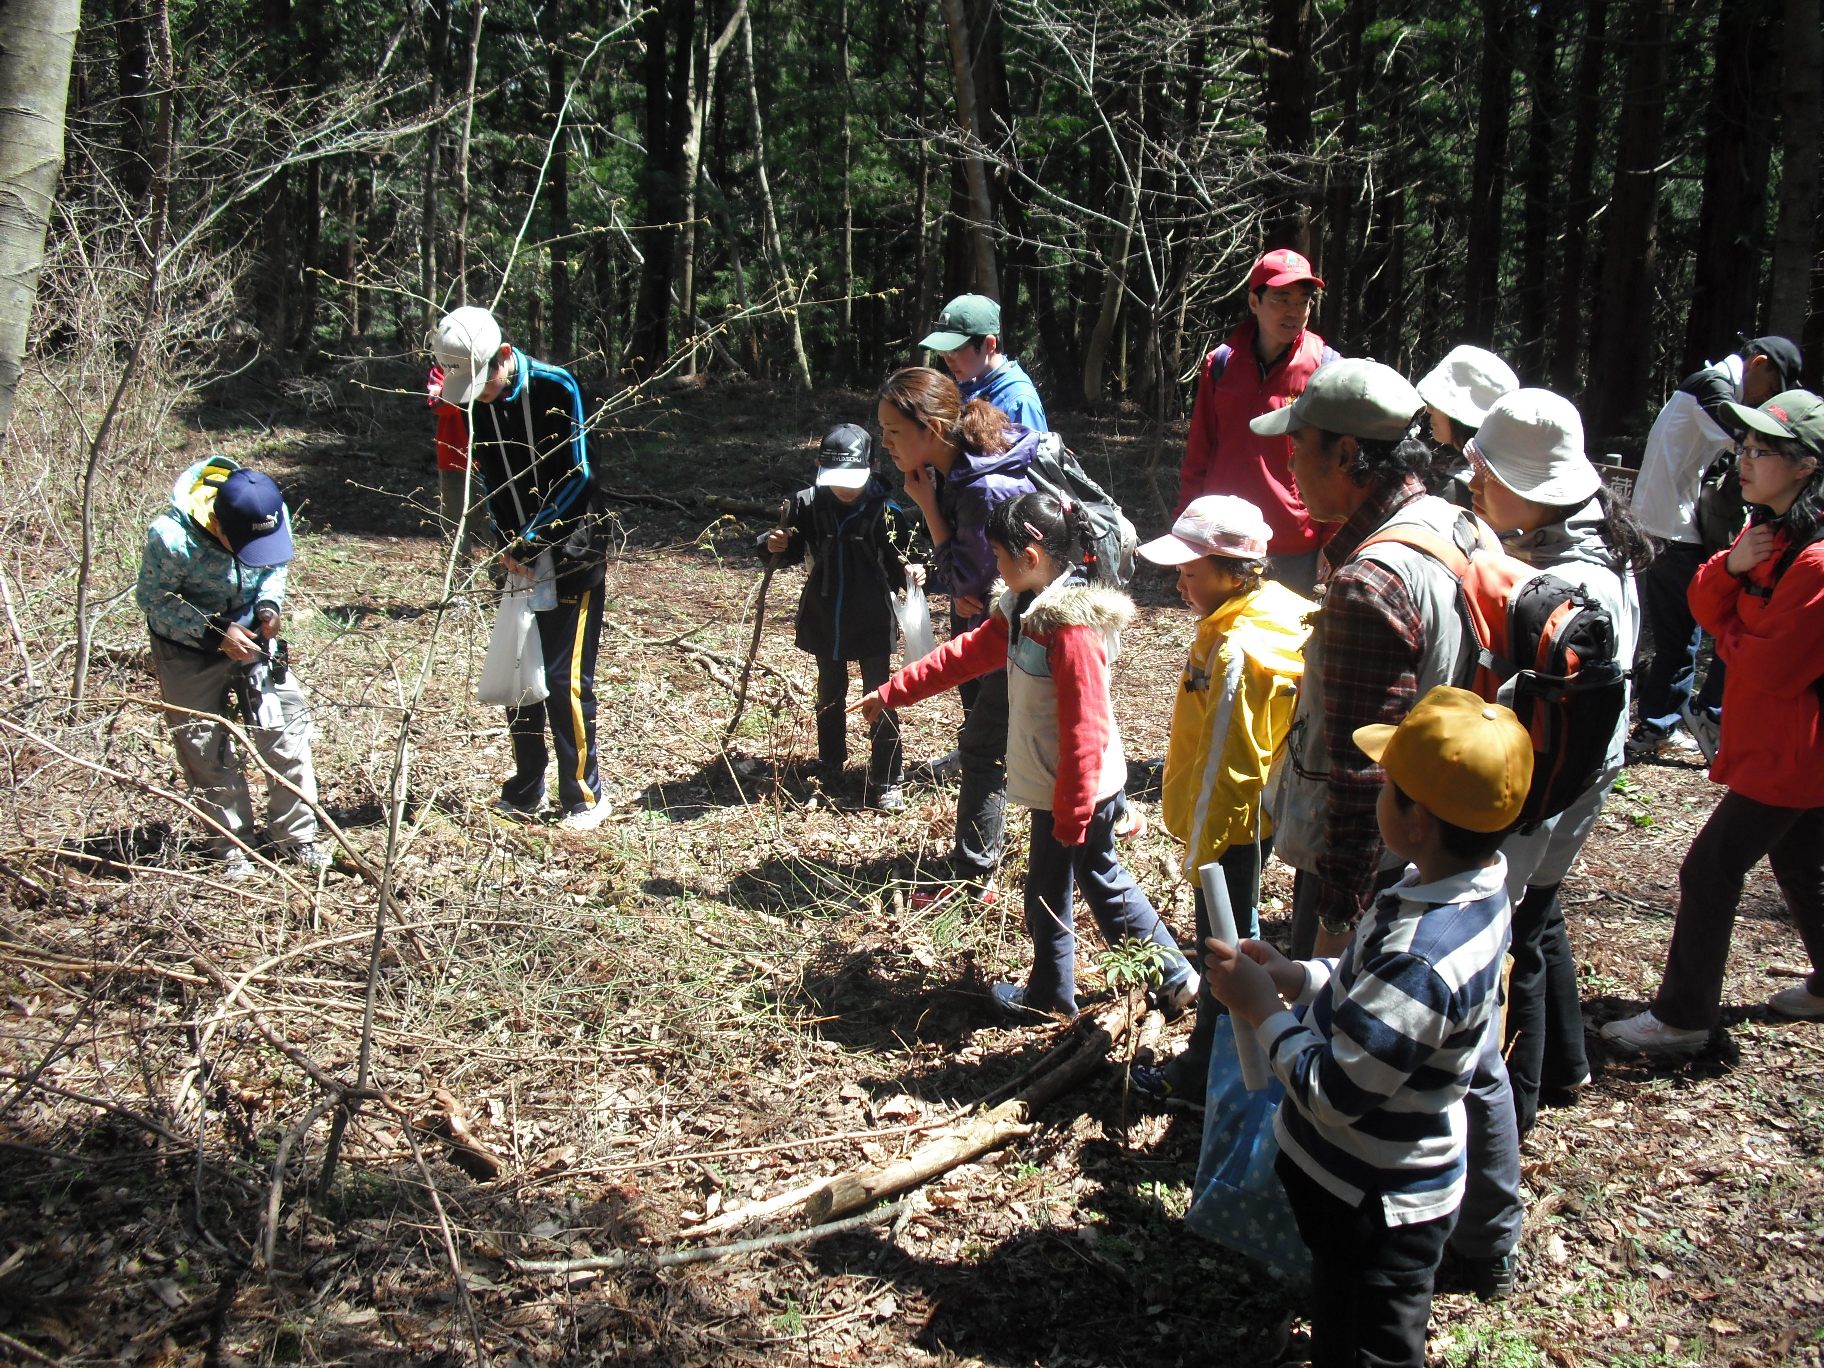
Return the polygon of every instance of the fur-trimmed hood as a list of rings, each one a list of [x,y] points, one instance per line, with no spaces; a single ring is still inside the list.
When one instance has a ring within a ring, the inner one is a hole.
[[[1061,628],[1072,626],[1092,627],[1109,636],[1116,636],[1130,624],[1135,614],[1134,603],[1124,592],[1107,586],[1090,584],[1074,576],[1064,575],[1047,586],[1034,597],[1020,618],[1022,628],[1047,635]],[[1003,596],[1009,592],[1000,584]]]

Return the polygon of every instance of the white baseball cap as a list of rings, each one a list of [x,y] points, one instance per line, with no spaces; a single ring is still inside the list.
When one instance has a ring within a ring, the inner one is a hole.
[[[463,306],[445,315],[437,326],[432,345],[436,360],[445,372],[443,398],[453,405],[462,406],[471,403],[486,384],[490,368],[504,341],[500,327],[490,312],[477,306]]]
[[[1217,556],[1243,560],[1258,559],[1266,555],[1272,530],[1257,507],[1246,499],[1228,495],[1205,495],[1192,500],[1174,522],[1170,533],[1138,547],[1136,553],[1156,565],[1180,565],[1205,556]]]
[[[1426,403],[1442,412],[1455,423],[1472,428],[1480,427],[1495,402],[1502,396],[1521,387],[1517,375],[1502,359],[1491,352],[1475,346],[1458,345],[1416,384],[1416,389]]]
[[[1498,399],[1463,453],[1474,467],[1485,470],[1509,491],[1539,504],[1553,506],[1581,506],[1594,496],[1602,480],[1585,453],[1583,427],[1577,409],[1568,399],[1543,389],[1518,389]]]

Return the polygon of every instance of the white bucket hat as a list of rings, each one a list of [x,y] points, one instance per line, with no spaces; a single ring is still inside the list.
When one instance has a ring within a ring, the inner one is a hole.
[[[1584,432],[1578,411],[1569,400],[1544,389],[1519,389],[1497,399],[1464,451],[1473,466],[1485,470],[1511,492],[1545,506],[1581,506],[1594,496],[1602,480],[1584,452]]]
[[[503,339],[500,327],[489,311],[475,306],[462,306],[445,315],[438,324],[433,340],[433,349],[437,362],[445,371],[443,398],[453,405],[464,406],[472,402],[486,384],[491,364],[499,352]]]
[[[1138,547],[1137,554],[1155,564],[1167,566],[1184,564],[1207,555],[1243,560],[1256,560],[1266,555],[1272,530],[1256,506],[1244,498],[1226,495],[1205,495],[1191,501],[1177,518],[1170,533]]]
[[[1455,423],[1472,428],[1480,427],[1495,402],[1502,396],[1521,387],[1517,375],[1501,358],[1483,348],[1459,344],[1416,384],[1416,389],[1427,404],[1441,411]]]

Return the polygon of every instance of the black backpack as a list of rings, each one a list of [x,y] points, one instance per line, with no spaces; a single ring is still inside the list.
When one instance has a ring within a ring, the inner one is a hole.
[[[1091,528],[1090,545],[1085,557],[1089,581],[1123,587],[1131,580],[1135,567],[1136,531],[1115,500],[1091,478],[1057,433],[1039,433],[1039,445],[1025,472],[1038,491],[1083,507]]]
[[[1731,546],[1742,531],[1747,521],[1747,510],[1742,495],[1737,458],[1734,450],[1725,450],[1706,467],[1701,478],[1695,506],[1695,520],[1705,554],[1712,555]]]

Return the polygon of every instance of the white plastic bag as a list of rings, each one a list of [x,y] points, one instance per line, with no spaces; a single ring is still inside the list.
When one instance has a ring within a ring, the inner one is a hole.
[[[503,595],[477,688],[477,699],[484,704],[514,708],[533,706],[549,697],[544,673],[542,647],[530,590],[508,592]]]
[[[934,631],[926,597],[921,585],[909,583],[903,595],[895,597],[895,610],[904,639],[902,663],[908,664],[923,657],[935,649]]]

